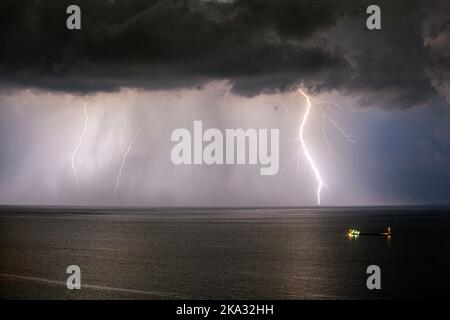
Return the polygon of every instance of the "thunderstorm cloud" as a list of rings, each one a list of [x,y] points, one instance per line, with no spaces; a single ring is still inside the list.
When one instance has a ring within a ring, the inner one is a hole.
[[[35,88],[84,94],[101,91],[115,91],[125,88],[151,89],[200,88],[214,80],[227,80],[236,95],[253,96],[263,92],[284,92],[303,84],[313,91],[339,90],[343,93],[365,95],[358,103],[364,106],[376,105],[391,108],[405,108],[426,103],[434,99],[449,96],[449,45],[448,40],[450,3],[444,0],[420,1],[377,1],[382,10],[382,31],[369,31],[365,25],[368,1],[307,0],[221,1],[88,0],[75,1],[82,9],[82,30],[70,31],[65,28],[66,8],[74,1],[4,0],[0,4],[0,85],[6,88]]]
[[[325,205],[448,204],[450,199],[450,1],[444,0],[166,0],[0,0],[0,204],[28,204],[166,206],[293,206],[316,205],[316,182],[307,163],[298,154],[299,120],[305,106],[305,99],[295,90],[300,86],[311,96],[314,106],[305,129],[305,139],[326,184],[321,196]],[[273,176],[259,176],[257,167],[249,165],[199,166],[176,166],[171,161],[171,133],[178,128],[191,129],[194,120],[202,120],[205,128],[259,128],[280,130],[280,172]],[[381,7],[381,30],[366,29],[367,7],[373,3]],[[81,8],[81,30],[68,30],[66,8],[74,4]],[[347,132],[355,136],[357,143],[348,143],[330,122],[322,119],[319,105]],[[86,103],[89,122],[83,112]],[[322,134],[328,133],[329,145]]]

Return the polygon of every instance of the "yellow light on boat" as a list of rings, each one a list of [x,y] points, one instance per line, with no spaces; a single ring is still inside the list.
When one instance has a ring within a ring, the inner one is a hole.
[[[356,237],[360,235],[360,231],[355,229],[349,229],[348,236],[351,237]]]

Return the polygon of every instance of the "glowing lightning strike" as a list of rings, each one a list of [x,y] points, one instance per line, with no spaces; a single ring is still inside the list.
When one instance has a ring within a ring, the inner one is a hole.
[[[297,89],[305,98],[307,103],[307,107],[303,116],[299,130],[298,137],[295,141],[301,145],[297,153],[288,163],[286,167],[281,171],[282,175],[295,159],[297,159],[297,174],[299,171],[299,163],[300,155],[303,154],[311,167],[318,183],[317,192],[317,201],[319,206],[321,203],[321,193],[322,187],[326,186],[321,177],[319,170],[315,164],[310,152],[307,148],[303,135],[306,123],[312,108],[311,98],[300,88]],[[333,145],[327,135],[327,124],[331,124],[334,129],[348,142],[352,143],[356,143],[357,141],[355,136],[351,134],[347,134],[330,115],[325,112],[323,105],[328,104],[341,110],[345,109],[333,101],[316,101],[314,110],[319,110],[321,115],[322,123],[321,129],[324,140],[325,140],[328,151],[339,163],[343,163],[336,153]],[[294,118],[289,110],[280,99],[275,97],[274,99],[283,106],[285,110],[292,119]]]
[[[301,94],[306,98],[307,107],[302,119],[299,131],[299,137],[301,144],[303,152],[312,169],[315,176],[318,184],[317,191],[317,202],[319,206],[321,203],[321,197],[320,197],[322,186],[323,188],[324,184],[319,171],[310,153],[307,148],[304,138],[303,134],[304,132],[304,128],[311,110],[311,104],[310,97],[304,93],[302,89],[298,89]]]
[[[125,153],[123,154],[122,159],[121,165],[116,179],[116,184],[114,189],[114,193],[117,193],[118,189],[120,186],[120,181],[125,163],[128,156],[131,151],[132,146],[134,142],[139,135],[142,130],[142,128],[140,128],[135,134],[131,140],[130,141]]]
[[[80,147],[87,130],[88,126],[89,118],[87,110],[87,103],[85,103],[84,106],[84,118],[85,116],[84,126],[82,131],[78,139],[78,141],[71,155],[71,164],[77,183],[79,189],[80,187],[78,171],[76,165],[75,160],[79,147]]]

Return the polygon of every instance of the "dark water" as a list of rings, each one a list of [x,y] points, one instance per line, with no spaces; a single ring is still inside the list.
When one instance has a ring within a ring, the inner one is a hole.
[[[52,299],[119,298],[153,299],[158,298],[243,298],[301,299],[410,298],[450,298],[450,209],[439,208],[311,209],[102,209],[21,208],[0,207],[0,298],[48,298]],[[366,286],[366,267],[372,264],[379,265],[382,273],[381,280],[382,289],[369,291]],[[68,290],[65,286],[67,265],[80,265],[82,290]],[[352,226],[364,232],[381,232],[389,225],[396,234],[390,239],[383,237],[362,237],[352,240],[345,233]]]

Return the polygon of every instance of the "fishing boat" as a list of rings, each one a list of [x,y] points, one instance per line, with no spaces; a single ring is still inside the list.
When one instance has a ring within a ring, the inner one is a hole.
[[[379,233],[363,233],[356,229],[349,229],[348,234],[349,237],[369,236],[382,236],[389,237],[393,235],[393,233],[391,229],[391,227],[388,227],[385,232]]]

